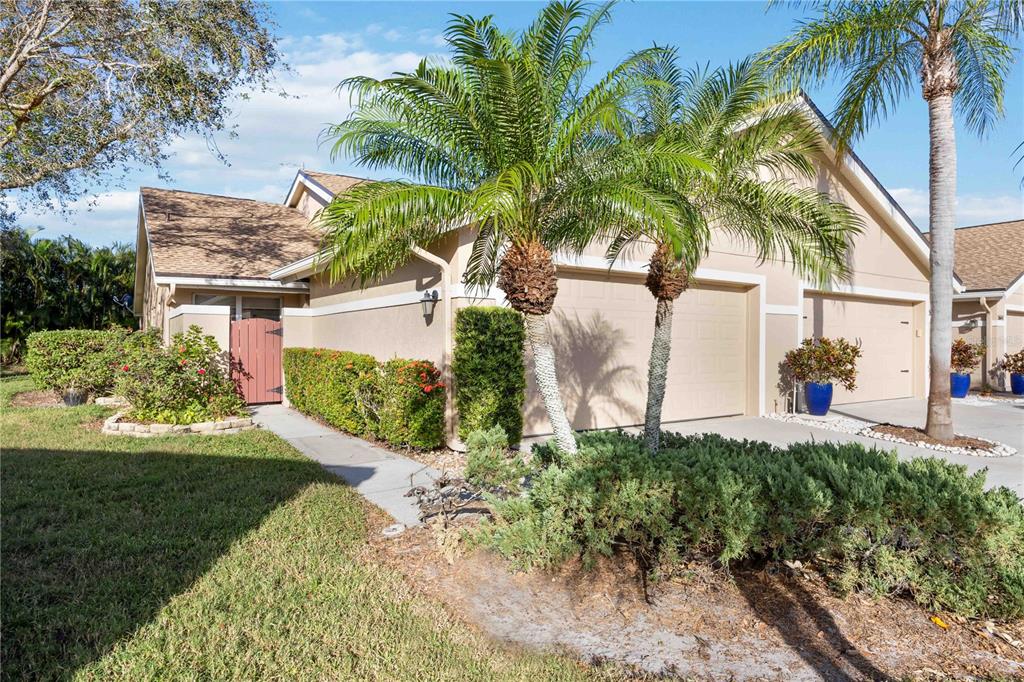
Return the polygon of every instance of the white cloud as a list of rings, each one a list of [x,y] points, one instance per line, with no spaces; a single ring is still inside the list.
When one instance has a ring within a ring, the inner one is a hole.
[[[957,200],[957,226],[966,226],[1024,218],[1024,198],[1020,195],[1001,195],[959,194]],[[921,229],[927,230],[929,211],[929,196],[927,190],[912,188],[895,188],[889,190],[891,194]]]
[[[402,30],[379,27],[373,41],[385,51],[369,49],[368,31],[362,33],[332,33],[285,37],[278,44],[290,68],[277,74],[275,86],[288,94],[282,97],[277,91],[251,93],[235,102],[230,123],[235,134],[221,133],[213,141],[228,163],[219,159],[203,136],[190,136],[173,141],[166,150],[170,156],[166,166],[171,182],[160,180],[149,170],[128,176],[123,191],[109,191],[73,202],[67,213],[33,211],[28,204],[18,212],[21,225],[44,227],[46,237],[69,233],[90,243],[101,244],[116,240],[135,241],[138,196],[136,188],[142,184],[281,202],[297,170],[302,167],[345,172],[357,171],[342,161],[331,163],[329,145],[320,145],[318,138],[325,126],[345,120],[351,109],[348,96],[335,90],[340,82],[357,74],[381,78],[398,71],[411,71],[423,57],[436,50],[428,38],[401,45],[397,51],[386,51]],[[425,46],[422,52],[414,51],[417,43]]]

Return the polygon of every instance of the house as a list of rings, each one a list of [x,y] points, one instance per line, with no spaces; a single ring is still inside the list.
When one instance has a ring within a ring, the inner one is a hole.
[[[467,305],[503,303],[501,290],[473,291],[462,283],[474,236],[469,226],[451,232],[382,281],[362,289],[353,281],[332,282],[317,255],[317,240],[308,220],[335,195],[364,180],[346,176],[299,170],[282,205],[161,190],[142,189],[139,224],[139,273],[136,288],[137,311],[146,327],[161,325],[170,332],[200,321],[225,339],[229,323],[278,309],[284,346],[327,347],[393,357],[429,359],[444,367],[451,356],[454,312]],[[794,394],[779,371],[784,354],[807,336],[842,336],[862,343],[863,355],[856,391],[836,390],[835,404],[926,395],[928,245],[914,224],[857,157],[850,153],[841,161],[830,148],[818,161],[816,184],[860,213],[865,229],[851,249],[851,280],[823,289],[803,280],[784,262],[759,262],[746,246],[719,234],[690,288],[676,304],[673,353],[664,411],[666,422],[732,415],[754,415],[788,409]],[[594,245],[583,256],[558,259],[559,292],[551,319],[565,401],[573,427],[581,429],[642,424],[647,361],[653,333],[654,301],[644,286],[646,255],[638,252],[608,268],[602,245]],[[551,431],[530,373],[524,435],[542,435]],[[827,133],[828,123],[808,101],[808,111]]]
[[[972,375],[972,387],[986,385],[1005,391],[1009,381],[997,364],[1004,354],[1024,350],[1024,219],[958,228],[955,233],[955,269],[966,289],[954,295],[953,319],[954,333],[971,343],[980,343],[986,348],[982,364]]]

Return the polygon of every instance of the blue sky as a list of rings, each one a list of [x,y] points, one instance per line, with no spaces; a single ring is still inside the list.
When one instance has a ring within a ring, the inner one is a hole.
[[[385,76],[394,71],[411,69],[421,57],[446,51],[441,35],[449,13],[494,14],[502,27],[521,28],[530,22],[542,4],[523,2],[276,2],[270,6],[278,24],[279,46],[292,70],[278,74],[278,85],[290,94],[286,99],[271,93],[255,93],[235,105],[233,118],[238,137],[219,136],[216,142],[231,166],[219,162],[201,138],[184,138],[173,143],[167,169],[173,178],[168,184],[146,169],[132,174],[121,186],[95,187],[95,194],[77,201],[68,215],[22,211],[22,224],[43,226],[47,238],[67,233],[93,244],[134,240],[138,186],[151,185],[281,202],[298,167],[383,178],[387,173],[365,173],[341,157],[332,163],[328,147],[318,147],[317,136],[326,124],[343,120],[349,111],[348,98],[333,91],[338,81],[353,75]],[[805,11],[785,5],[766,11],[764,2],[721,2],[634,2],[617,5],[612,24],[601,29],[593,56],[598,70],[609,68],[630,52],[656,43],[677,45],[683,63],[720,65],[735,61],[784,37]],[[982,141],[962,129],[958,137],[959,178],[958,223],[965,225],[1024,217],[1024,201],[1019,183],[1024,168],[1013,169],[1013,150],[1024,138],[1024,67],[1019,56],[1006,92],[1006,118]],[[926,105],[915,92],[891,118],[876,126],[854,149],[923,230],[927,228],[928,131]],[[838,88],[832,84],[810,94],[823,111],[830,113]]]

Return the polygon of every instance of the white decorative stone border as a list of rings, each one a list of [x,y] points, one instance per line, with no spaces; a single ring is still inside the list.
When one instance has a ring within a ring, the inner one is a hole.
[[[876,432],[872,429],[879,424],[839,415],[828,415],[824,417],[816,417],[804,414],[782,413],[765,414],[766,418],[790,423],[794,423],[854,435],[858,435],[889,442],[909,445],[948,453],[984,457],[1005,457],[1017,454],[1017,450],[1010,446],[975,436],[956,435],[963,437],[968,437],[983,441],[992,445],[991,449],[986,450],[931,444],[921,441],[911,441],[891,434]]]
[[[212,435],[224,435],[233,434],[258,428],[250,417],[233,417],[218,421],[210,421],[186,425],[154,424],[143,424],[124,421],[120,421],[124,413],[119,412],[106,419],[101,430],[102,433],[110,435],[121,435],[137,437],[148,437],[164,435],[184,435],[189,434]]]

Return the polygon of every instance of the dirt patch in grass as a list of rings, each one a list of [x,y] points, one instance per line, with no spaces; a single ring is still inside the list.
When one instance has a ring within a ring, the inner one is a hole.
[[[997,444],[984,440],[966,436],[956,435],[951,441],[943,441],[930,437],[921,428],[909,427],[885,423],[871,426],[871,431],[894,436],[913,442],[923,442],[929,445],[938,445],[987,451],[991,451]]]
[[[457,549],[459,528],[442,531],[426,528],[411,529],[395,539],[382,538],[378,529],[371,529],[371,550],[425,592],[496,639],[524,646],[567,651],[589,661],[613,661],[654,675],[681,676],[688,679],[773,680],[963,679],[968,676],[1009,678],[1024,677],[1024,651],[1005,640],[1024,641],[1024,623],[996,626],[994,634],[978,622],[939,613],[946,629],[932,622],[932,615],[909,602],[896,599],[872,599],[859,595],[839,599],[816,574],[788,570],[736,572],[731,576],[695,564],[687,575],[652,587],[653,604],[645,603],[634,569],[626,560],[609,560],[590,572],[573,565],[556,572],[515,573],[497,556],[481,550],[462,555]]]
[[[11,400],[11,406],[16,407],[65,407],[64,403],[58,395],[51,391],[45,390],[30,390],[32,391],[21,392],[14,395]]]

